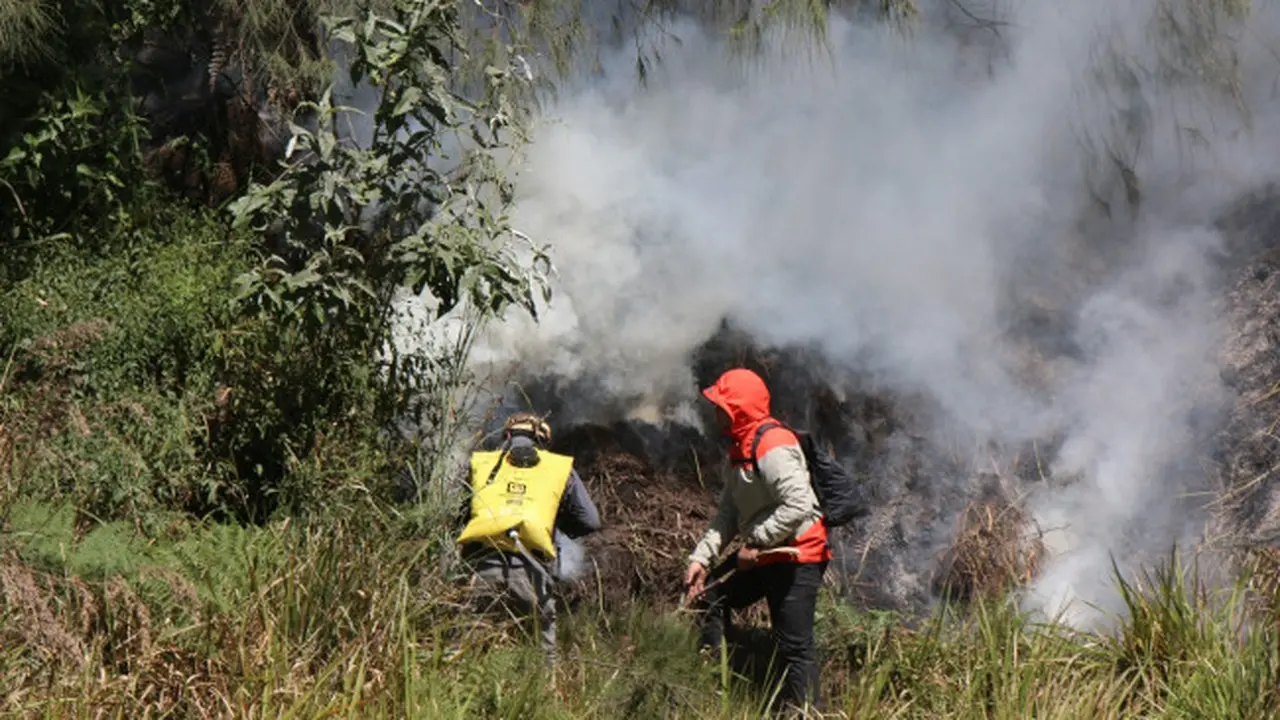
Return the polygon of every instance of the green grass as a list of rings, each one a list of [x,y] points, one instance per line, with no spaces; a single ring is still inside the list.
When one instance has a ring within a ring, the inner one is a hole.
[[[499,627],[468,612],[464,587],[437,543],[403,538],[403,518],[369,507],[306,525],[285,522],[254,529],[175,522],[166,534],[142,538],[126,523],[105,524],[77,533],[72,511],[29,502],[10,505],[0,542],[8,553],[0,567],[0,671],[6,679],[5,702],[15,716],[80,717],[100,710],[145,716],[339,717],[642,717],[757,718],[772,696],[768,689],[734,672],[737,663],[704,663],[696,654],[690,617],[647,606],[604,617],[587,598],[561,620],[561,662],[552,681],[534,647],[512,627]],[[828,712],[863,718],[1264,718],[1276,713],[1277,641],[1276,622],[1238,588],[1224,593],[1189,592],[1195,571],[1172,565],[1153,573],[1149,582],[1122,585],[1131,607],[1114,633],[1093,635],[1032,621],[1004,602],[943,611],[912,630],[891,615],[860,612],[826,594],[818,618]]]
[[[4,392],[0,392],[0,420],[17,449],[10,475],[27,496],[74,499],[89,515],[112,519],[201,505],[214,487],[218,475],[202,451],[215,408],[218,375],[217,354],[225,334],[232,277],[248,264],[247,247],[203,215],[175,213],[168,217],[170,241],[142,244],[135,250],[93,259],[72,251],[50,255],[29,277],[0,293],[0,314],[7,319],[0,329],[0,345],[11,364]]]
[[[50,29],[53,24],[53,18],[47,6],[40,0],[12,0],[0,8],[0,67],[32,60],[42,60],[48,58],[48,51],[41,43],[42,38]]]
[[[172,513],[238,515],[255,496],[261,506],[307,507],[318,496],[328,504],[369,493],[384,458],[373,437],[379,426],[366,415],[347,415],[339,423],[302,422],[324,411],[303,391],[325,379],[329,396],[348,391],[342,384],[365,369],[329,371],[286,343],[277,329],[233,315],[234,279],[254,263],[250,242],[210,213],[171,208],[150,218],[156,237],[98,257],[71,247],[51,248],[28,276],[0,293],[0,481],[26,497],[74,504],[87,521],[129,520],[151,526]],[[275,476],[259,467],[268,460],[281,468]],[[369,389],[351,382],[350,396]]]

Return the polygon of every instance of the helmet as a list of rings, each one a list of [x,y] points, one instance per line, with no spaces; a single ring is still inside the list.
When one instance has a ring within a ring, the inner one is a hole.
[[[516,433],[524,433],[533,437],[534,441],[544,445],[550,444],[552,437],[551,428],[542,417],[531,413],[520,412],[508,417],[504,424],[504,430],[507,434]]]

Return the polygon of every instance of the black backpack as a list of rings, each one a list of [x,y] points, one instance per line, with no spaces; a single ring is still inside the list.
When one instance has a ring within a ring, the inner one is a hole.
[[[810,434],[776,422],[766,422],[757,429],[753,439],[750,461],[754,469],[759,470],[757,453],[760,441],[765,432],[776,427],[787,429],[797,437],[809,469],[811,482],[823,511],[825,523],[828,527],[839,527],[868,514],[870,509],[860,489],[842,465],[826,451],[818,448]]]

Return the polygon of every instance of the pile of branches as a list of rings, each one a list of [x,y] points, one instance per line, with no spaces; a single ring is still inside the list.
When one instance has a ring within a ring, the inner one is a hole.
[[[933,584],[933,591],[943,599],[966,602],[981,598],[997,598],[1018,587],[1024,586],[1039,576],[1045,556],[1042,534],[1031,516],[1023,509],[1010,502],[974,502],[967,505],[961,515],[953,541],[942,557]]]
[[[623,452],[601,454],[593,462],[579,470],[601,513],[604,528],[586,540],[587,565],[578,580],[578,591],[604,607],[617,607],[638,600],[655,605],[672,605],[678,600],[688,554],[707,525],[715,508],[716,497],[711,491],[699,485],[696,478],[686,478],[657,471],[642,458]]]

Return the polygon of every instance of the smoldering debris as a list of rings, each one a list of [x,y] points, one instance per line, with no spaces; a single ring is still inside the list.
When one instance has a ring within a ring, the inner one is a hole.
[[[938,596],[949,600],[968,601],[981,598],[998,599],[1032,583],[1038,576],[1046,555],[1041,530],[1026,510],[1011,502],[976,502],[970,504],[962,511],[954,539],[941,561],[933,581],[933,590]]]
[[[727,327],[695,354],[695,378],[704,385],[730,366],[748,366],[768,377],[775,391],[775,414],[785,421],[810,430],[852,470],[874,503],[870,516],[836,532],[835,586],[857,606],[921,614],[941,599],[966,600],[1028,590],[1062,549],[1061,527],[1036,517],[1028,500],[1038,492],[1062,493],[1067,487],[1089,492],[1087,478],[1060,461],[1067,436],[1064,432],[1006,448],[957,431],[940,443],[937,408],[921,398],[897,398],[881,388],[868,392],[856,373],[834,372],[808,348],[758,348],[739,333]],[[586,542],[587,559],[575,593],[615,606],[639,599],[659,605],[674,604],[686,557],[714,510],[724,467],[724,447],[691,425],[637,421],[571,423],[557,434],[556,449],[575,456],[579,470],[600,502],[607,530]],[[1266,255],[1244,274],[1246,286],[1272,278]],[[1280,366],[1253,357],[1238,364],[1257,373]],[[1266,401],[1264,375],[1250,378],[1253,395]],[[1251,320],[1239,327],[1257,340],[1266,324]],[[1210,423],[1196,442],[1211,447],[1204,435],[1220,425]]]
[[[614,609],[638,600],[656,607],[672,607],[679,597],[687,555],[713,514],[718,486],[699,483],[701,463],[711,463],[712,454],[677,441],[665,447],[636,441],[646,430],[639,424],[619,424],[609,426],[586,425],[567,429],[554,444],[557,450],[575,455],[575,465],[599,509],[605,525],[602,530],[584,539],[586,558],[570,590],[570,601],[590,600],[593,604]],[[687,454],[687,461],[669,461],[678,448]]]
[[[1280,499],[1275,474],[1280,465],[1280,444],[1277,440],[1276,421],[1280,416],[1280,257],[1273,251],[1263,253],[1240,273],[1239,278],[1226,295],[1226,311],[1230,321],[1230,330],[1221,350],[1223,376],[1233,388],[1237,396],[1230,416],[1215,438],[1218,483],[1221,494],[1217,506],[1221,514],[1219,532],[1239,539],[1251,545],[1280,545]]]
[[[739,362],[768,373],[780,390],[774,413],[784,421],[812,431],[820,444],[834,452],[866,487],[873,504],[870,516],[835,531],[832,585],[858,606],[914,613],[926,612],[940,596],[934,578],[943,572],[966,573],[981,579],[1005,576],[1019,549],[996,547],[1009,523],[1026,523],[1026,510],[1010,500],[1023,481],[978,471],[955,453],[942,453],[921,434],[908,426],[913,414],[883,394],[874,396],[828,382],[805,349],[759,351],[744,345],[729,357],[713,341],[697,366],[710,377]],[[574,456],[576,467],[599,505],[606,528],[585,540],[587,558],[572,595],[614,607],[638,600],[659,606],[674,607],[688,554],[714,514],[726,465],[725,445],[686,426],[619,420],[611,424],[583,423],[558,430],[554,449]],[[979,544],[965,539],[982,531],[977,524],[961,537],[960,561],[955,560],[953,526],[960,508],[975,498],[1001,504],[1001,513],[985,525],[998,533]],[[987,447],[986,462],[1005,473],[1023,473],[1029,482],[1042,482],[1036,458]]]
[[[537,408],[554,407],[558,426],[639,422],[656,427],[697,427],[696,389],[730,363],[753,366],[769,379],[781,418],[814,429],[871,486],[878,505],[870,518],[840,533],[841,567],[850,582],[876,585],[869,603],[906,607],[927,605],[937,558],[952,544],[965,508],[981,500],[974,481],[995,464],[1017,506],[1048,530],[1045,559],[1027,595],[1030,607],[1052,614],[1064,601],[1116,608],[1110,571],[1203,539],[1206,494],[1220,479],[1206,467],[1217,421],[1233,402],[1216,355],[1235,319],[1221,314],[1225,256],[1240,251],[1215,223],[1222,207],[1274,177],[1280,111],[1266,41],[1280,34],[1280,10],[1267,7],[1232,16],[1215,6],[1188,21],[1212,23],[1221,41],[1205,52],[1233,54],[1236,75],[1228,86],[1179,72],[1139,72],[1166,62],[1179,41],[1160,20],[1190,7],[1151,0],[1128,3],[1033,0],[1006,12],[997,58],[985,74],[957,65],[968,53],[954,35],[926,19],[909,42],[873,21],[832,19],[826,64],[796,59],[766,35],[760,62],[744,68],[706,23],[672,21],[662,29],[682,42],[666,44],[643,89],[633,81],[634,49],[603,54],[599,72],[563,88],[536,132],[511,218],[522,231],[550,242],[559,273],[552,302],[537,325],[514,317],[490,329],[473,360],[497,389],[519,380]],[[692,476],[676,473],[669,487],[688,489]]]

